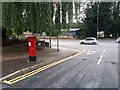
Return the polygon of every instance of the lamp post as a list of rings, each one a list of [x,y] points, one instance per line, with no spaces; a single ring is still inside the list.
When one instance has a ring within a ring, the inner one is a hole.
[[[97,40],[98,38],[98,33],[99,25],[98,27],[99,23],[99,3],[98,1],[97,8]]]

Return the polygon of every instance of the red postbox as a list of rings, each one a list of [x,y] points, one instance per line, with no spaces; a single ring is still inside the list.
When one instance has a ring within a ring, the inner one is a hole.
[[[29,62],[33,62],[36,61],[36,37],[34,36],[29,36],[28,39],[29,52]]]

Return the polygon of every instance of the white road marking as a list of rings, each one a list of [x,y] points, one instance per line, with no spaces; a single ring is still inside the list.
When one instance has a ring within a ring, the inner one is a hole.
[[[98,66],[101,62],[103,57],[103,55],[106,51],[104,48],[103,53],[100,57],[99,61],[97,62]]]
[[[104,54],[106,50],[104,48],[103,52]]]
[[[103,57],[103,56],[102,54],[98,62],[97,61],[98,66],[100,64]]]
[[[88,51],[87,54],[88,55],[89,55],[97,52],[95,51]]]
[[[73,49],[64,47],[60,47],[60,49],[66,49],[76,51],[80,52],[82,49],[78,50],[80,49]],[[57,47],[52,47],[54,49]]]

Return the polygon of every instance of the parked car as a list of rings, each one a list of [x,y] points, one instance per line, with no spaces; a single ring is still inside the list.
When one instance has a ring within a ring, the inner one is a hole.
[[[117,38],[117,43],[120,43],[120,37]]]
[[[96,45],[97,43],[97,42],[96,38],[92,37],[89,37],[85,39],[80,41],[80,44],[91,44]]]

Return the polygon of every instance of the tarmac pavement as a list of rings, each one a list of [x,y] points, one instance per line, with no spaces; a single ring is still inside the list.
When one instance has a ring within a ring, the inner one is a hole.
[[[57,50],[54,48],[49,49],[51,48],[46,48],[43,50],[37,50],[37,62],[28,62],[29,57],[27,51],[25,54],[25,52],[22,54],[15,56],[16,54],[14,56],[14,53],[12,58],[9,58],[14,60],[8,60],[4,62],[2,62],[2,75],[3,77],[10,74],[22,69],[27,68],[33,66],[37,64],[41,64],[42,67],[44,62],[44,64],[45,64],[53,62],[57,60],[59,60],[67,57],[71,55],[76,53],[76,51],[70,50],[61,49],[58,53]],[[16,57],[18,58],[15,58]]]

